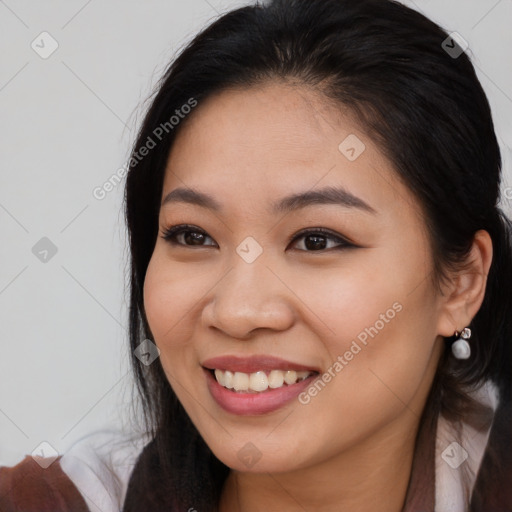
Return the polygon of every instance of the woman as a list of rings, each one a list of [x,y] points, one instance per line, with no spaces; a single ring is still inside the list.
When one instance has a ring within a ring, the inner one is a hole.
[[[501,159],[488,103],[461,42],[418,13],[390,0],[275,0],[227,13],[197,36],[171,65],[160,84],[134,146],[126,186],[126,212],[131,251],[130,339],[134,370],[143,399],[150,438],[125,476],[122,510],[257,511],[263,510],[452,511],[512,511],[510,426],[512,299],[508,291],[512,269],[510,222],[499,208]]]

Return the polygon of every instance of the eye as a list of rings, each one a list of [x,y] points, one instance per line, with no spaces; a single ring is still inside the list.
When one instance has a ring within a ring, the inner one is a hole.
[[[207,239],[213,240],[204,231],[197,227],[192,225],[176,225],[164,230],[162,238],[172,244],[187,246],[202,246],[204,241]],[[213,244],[205,244],[209,246]]]
[[[301,251],[306,247],[306,252],[316,252],[331,249],[339,250],[356,246],[339,236],[330,231],[323,228],[317,228],[311,229],[311,228],[301,232],[293,237],[292,241],[304,239]],[[330,241],[335,242],[335,246],[328,247]]]
[[[304,241],[300,250],[308,252],[317,252],[332,249],[342,249],[356,246],[340,236],[330,231],[323,228],[310,228],[300,232],[291,239],[292,242],[303,239]],[[218,246],[208,234],[204,231],[196,226],[185,224],[168,227],[163,233],[162,238],[172,244],[184,246],[203,246],[207,245],[214,246]],[[208,244],[204,243],[208,239],[214,243]],[[334,242],[334,246],[329,246],[329,242]]]

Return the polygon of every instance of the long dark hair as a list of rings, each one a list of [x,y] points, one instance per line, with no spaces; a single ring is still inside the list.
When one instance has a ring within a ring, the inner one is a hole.
[[[270,81],[289,81],[314,88],[335,105],[349,108],[359,119],[421,205],[429,232],[434,264],[431,280],[438,289],[449,271],[463,267],[477,230],[488,230],[493,242],[493,257],[483,304],[471,323],[471,357],[461,363],[444,350],[421,421],[433,424],[441,414],[457,423],[482,414],[467,393],[490,379],[500,392],[500,418],[510,418],[512,314],[512,258],[510,221],[499,208],[501,171],[501,159],[488,101],[467,55],[463,52],[456,56],[449,48],[459,49],[457,41],[447,40],[448,33],[419,13],[393,0],[274,0],[228,12],[198,34],[173,61],[159,83],[133,148],[125,191],[125,208],[131,253],[129,329],[133,368],[143,407],[146,425],[154,439],[153,461],[144,478],[161,489],[162,497],[172,495],[176,509],[216,510],[221,489],[229,469],[214,456],[194,427],[170,386],[158,359],[148,367],[142,364],[133,352],[144,339],[153,339],[144,311],[142,290],[146,272],[158,234],[158,218],[166,161],[177,132],[195,112],[189,107],[228,87],[248,87]],[[504,453],[502,443],[508,440],[499,422],[495,424],[472,498],[472,510],[478,510],[509,483],[500,478],[499,472],[512,466],[509,453]],[[177,111],[189,114],[170,120]]]

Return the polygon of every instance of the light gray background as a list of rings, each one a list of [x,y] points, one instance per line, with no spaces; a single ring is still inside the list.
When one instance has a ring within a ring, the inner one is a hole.
[[[143,2],[131,0],[88,0],[58,1],[0,0],[0,117],[1,121],[0,254],[0,465],[13,465],[46,440],[61,454],[78,438],[97,428],[131,428],[130,417],[132,382],[128,364],[126,263],[128,257],[122,205],[123,183],[99,201],[91,193],[124,165],[144,110],[143,102],[177,50],[203,26],[224,11],[252,2],[227,0],[156,0]],[[496,126],[507,167],[504,181],[504,208],[510,213],[512,177],[509,149],[512,145],[512,0],[413,0],[403,2],[424,13],[450,31],[458,31],[470,44],[468,49],[492,106]],[[48,59],[42,59],[30,46],[46,30],[60,46]],[[58,252],[45,263],[36,258],[31,249],[43,236],[51,239]]]

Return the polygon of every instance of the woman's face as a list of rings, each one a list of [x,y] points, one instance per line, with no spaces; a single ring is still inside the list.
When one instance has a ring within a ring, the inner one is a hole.
[[[409,190],[399,182],[389,162],[348,113],[341,115],[311,91],[278,84],[258,88],[224,91],[199,105],[180,131],[170,154],[164,182],[158,237],[144,283],[145,310],[167,379],[195,425],[216,456],[229,466],[240,471],[277,472],[309,467],[365,446],[374,446],[373,455],[392,438],[406,439],[417,426],[443,344],[438,329],[441,307],[431,285],[432,259],[419,206]],[[169,227],[186,224],[192,225],[169,240],[162,238]]]

